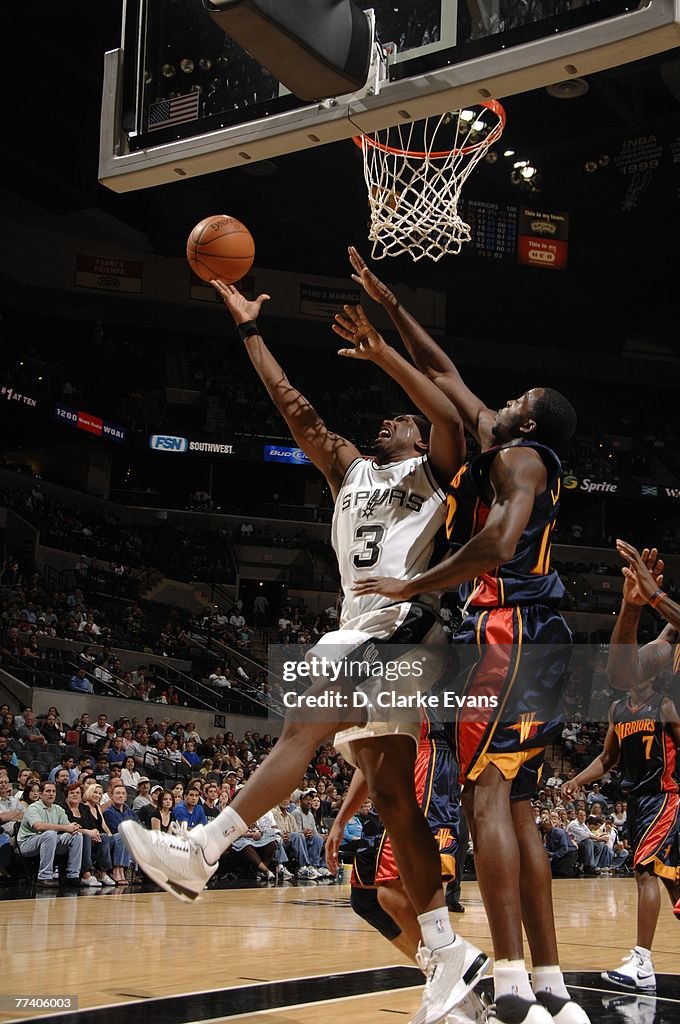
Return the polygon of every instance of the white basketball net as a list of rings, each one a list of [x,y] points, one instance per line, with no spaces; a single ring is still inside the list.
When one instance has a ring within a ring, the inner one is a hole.
[[[436,262],[446,254],[460,252],[462,245],[470,240],[470,226],[459,216],[458,207],[462,187],[473,169],[500,137],[505,125],[505,112],[500,104],[492,100],[477,107],[447,113],[357,137],[354,141],[362,148],[370,211],[369,240],[373,243],[372,258],[377,259],[408,253],[415,262],[426,256]]]

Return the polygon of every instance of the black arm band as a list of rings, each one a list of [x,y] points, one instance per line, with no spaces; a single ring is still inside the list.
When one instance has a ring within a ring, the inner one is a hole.
[[[245,342],[248,338],[260,334],[256,320],[252,320],[236,325],[238,333],[239,333],[241,340]]]

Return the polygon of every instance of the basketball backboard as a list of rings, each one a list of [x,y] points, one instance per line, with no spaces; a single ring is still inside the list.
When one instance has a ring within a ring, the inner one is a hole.
[[[308,104],[297,99],[213,23],[199,0],[125,0],[121,48],[106,54],[101,124],[99,179],[119,193],[170,182],[313,147],[489,99],[503,97],[624,64],[680,45],[680,0],[547,0],[530,4],[507,0],[375,0],[361,4],[375,21],[377,41],[369,82],[361,92]]]

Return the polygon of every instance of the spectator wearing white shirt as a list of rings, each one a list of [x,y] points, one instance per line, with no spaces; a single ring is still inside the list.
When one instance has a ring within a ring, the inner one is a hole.
[[[245,619],[242,614],[238,612],[234,612],[229,619],[229,623],[232,628],[236,630],[243,628],[245,625]]]
[[[6,775],[2,774],[0,777],[0,830],[11,836],[14,831],[15,823],[22,820],[23,815],[23,811],[20,805],[21,794],[12,794],[12,788]]]
[[[88,614],[85,621],[81,621],[78,627],[78,633],[86,633],[93,636],[98,636],[102,633],[100,627],[95,623],[92,615]]]
[[[209,685],[215,688],[231,688],[231,682],[225,675],[220,665],[216,665],[213,673],[209,677]]]
[[[99,740],[107,737],[109,726],[106,713],[100,713],[97,717],[96,723],[88,725],[85,731],[85,737],[86,743],[90,746],[94,746]]]
[[[124,763],[124,766],[121,772],[121,781],[126,787],[136,790],[142,777],[136,766],[135,761],[133,757],[127,757]]]
[[[96,679],[105,684],[113,683],[113,676],[107,667],[105,662],[96,667],[93,674]]]

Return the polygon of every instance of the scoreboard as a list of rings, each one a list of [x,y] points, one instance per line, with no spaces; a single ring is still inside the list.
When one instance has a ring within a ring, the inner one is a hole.
[[[515,264],[517,260],[517,248],[519,215],[520,209],[516,204],[462,198],[459,205],[459,212],[471,229],[471,241],[461,249],[460,256],[488,259],[498,263]]]

